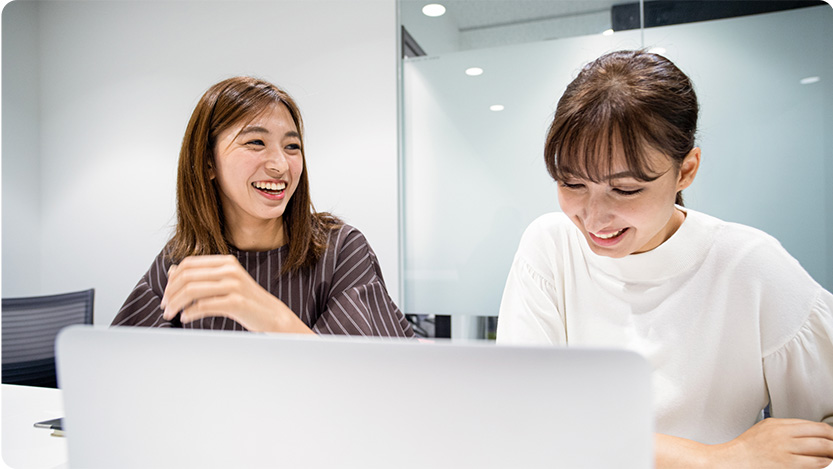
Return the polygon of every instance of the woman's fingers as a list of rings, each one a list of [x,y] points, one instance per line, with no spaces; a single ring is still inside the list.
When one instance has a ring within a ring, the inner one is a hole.
[[[182,310],[180,321],[183,323],[188,323],[208,317],[224,316],[234,320],[239,320],[233,313],[232,301],[229,295],[224,296],[208,296],[195,301]]]
[[[169,272],[168,282],[160,306],[164,309],[163,316],[167,321],[171,319],[182,310],[188,307],[194,302],[207,297],[227,294],[230,290],[236,287],[239,278],[238,271],[242,269],[234,256],[195,256],[184,259],[178,266],[172,266]]]
[[[753,467],[823,468],[828,466],[833,458],[833,428],[824,423],[797,419],[787,419],[769,418],[756,424],[728,445],[721,445],[731,452],[720,456],[719,460],[728,461],[735,459],[738,464],[747,463]],[[736,454],[730,448],[736,448],[741,451]]]
[[[196,256],[184,259],[179,265],[170,267],[167,285],[160,305],[163,309],[163,317],[169,321],[181,312],[181,321],[186,324],[206,317],[227,317],[236,321],[250,331],[313,332],[285,304],[257,283],[234,256]]]
[[[825,423],[818,422],[800,421],[792,427],[795,433],[793,433],[791,452],[795,455],[797,463],[795,467],[822,468],[827,468],[833,461],[833,427]]]
[[[204,281],[192,281],[188,283],[171,295],[169,302],[165,309],[164,315],[166,319],[171,318],[181,311],[190,309],[193,305],[198,304],[212,298],[220,298],[225,297],[236,291],[237,281],[232,278],[221,278],[216,280]]]
[[[794,438],[791,450],[794,454],[806,456],[824,458],[833,460],[833,439],[819,434],[803,436]]]

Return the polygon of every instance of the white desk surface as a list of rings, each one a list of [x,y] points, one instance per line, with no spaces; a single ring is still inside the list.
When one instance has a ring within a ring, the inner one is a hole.
[[[68,469],[67,458],[67,446],[65,437],[53,437],[50,429],[36,428],[32,425],[36,422],[64,416],[61,390],[55,389],[3,384],[0,390],[1,409],[0,416],[2,423],[0,427],[0,440],[2,440],[0,468],[27,469]],[[833,469],[832,463],[827,469]]]
[[[0,390],[0,418],[2,422],[0,433],[2,459],[0,467],[8,467],[16,469],[43,469],[67,468],[67,444],[65,438],[52,436],[52,430],[33,427],[34,422],[63,417],[63,405],[61,391],[56,389],[3,384]]]

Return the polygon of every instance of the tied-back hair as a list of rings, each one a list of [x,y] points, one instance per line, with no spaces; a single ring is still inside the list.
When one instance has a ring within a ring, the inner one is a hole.
[[[583,178],[597,183],[606,180],[611,173],[615,152],[623,154],[628,168],[638,180],[651,181],[662,175],[651,167],[652,159],[648,152],[652,149],[670,157],[678,170],[684,158],[694,147],[699,107],[691,80],[666,57],[640,50],[611,52],[586,65],[569,85],[559,101],[547,138],[544,157],[549,174],[557,181],[563,181],[571,176]],[[683,205],[682,193],[678,192],[675,200],[678,205]]]
[[[207,90],[194,109],[183,138],[178,165],[177,186],[177,223],[175,233],[167,245],[166,254],[175,263],[191,255],[230,254],[230,241],[226,236],[227,232],[216,181],[210,177],[210,167],[215,164],[214,148],[218,136],[227,129],[242,122],[252,120],[273,104],[280,103],[287,108],[298,130],[303,162],[303,169],[295,191],[290,198],[283,214],[284,227],[289,246],[289,254],[282,272],[292,272],[312,266],[323,254],[327,246],[328,232],[342,224],[340,220],[327,213],[317,213],[311,201],[303,141],[303,123],[298,106],[286,92],[272,84],[252,77],[234,77],[216,84]]]

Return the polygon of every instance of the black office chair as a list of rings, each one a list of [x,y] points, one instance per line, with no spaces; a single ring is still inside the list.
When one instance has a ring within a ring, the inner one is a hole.
[[[94,288],[83,291],[45,296],[17,298],[2,298],[2,321],[2,383],[58,388],[54,346],[56,335],[64,327],[74,324],[93,324]]]

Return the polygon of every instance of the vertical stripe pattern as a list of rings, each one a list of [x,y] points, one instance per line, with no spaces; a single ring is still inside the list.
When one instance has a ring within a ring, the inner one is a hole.
[[[334,334],[395,337],[413,337],[411,326],[388,294],[376,256],[360,231],[347,224],[330,232],[326,252],[312,268],[282,275],[281,270],[288,255],[288,246],[265,252],[246,252],[231,248],[231,252],[256,282],[287,305],[306,325],[318,334]],[[128,297],[112,324],[116,326],[178,327],[162,318],[162,310],[159,306],[167,281],[167,272],[171,264],[162,251]],[[231,330],[245,330],[238,322],[224,317],[203,319],[181,326],[187,328]]]

